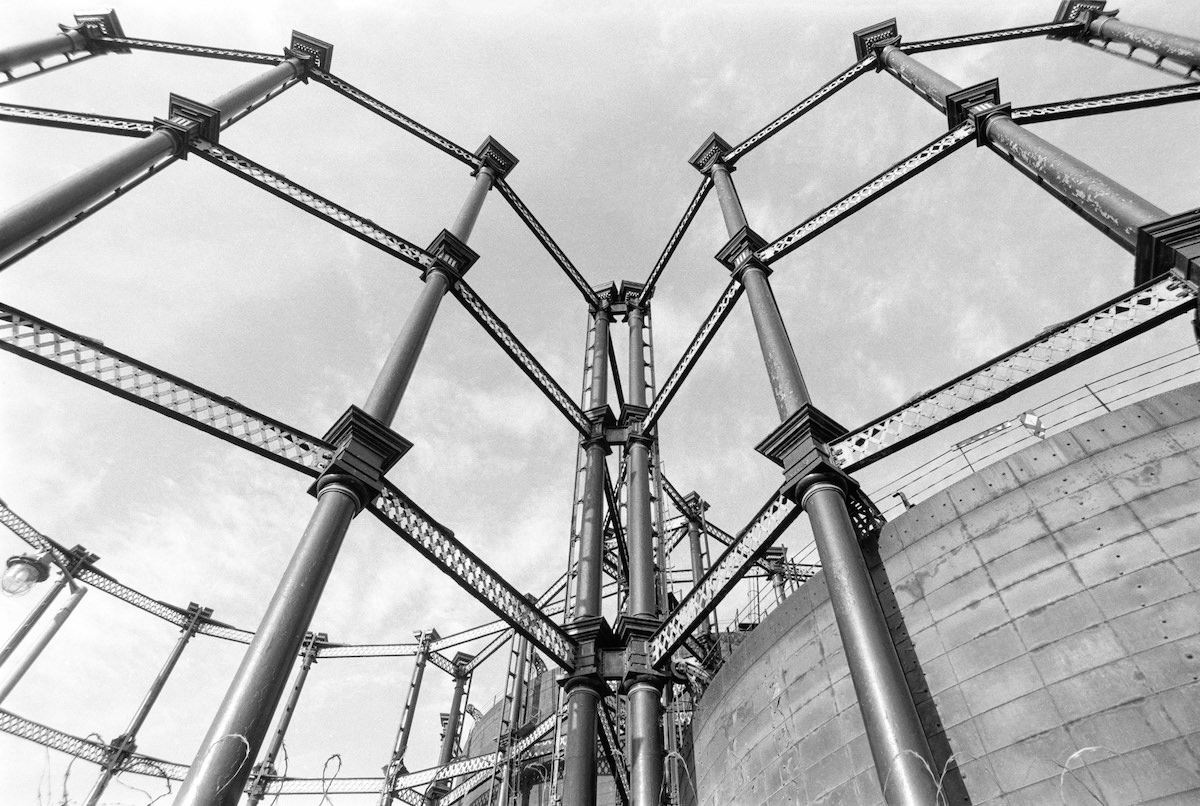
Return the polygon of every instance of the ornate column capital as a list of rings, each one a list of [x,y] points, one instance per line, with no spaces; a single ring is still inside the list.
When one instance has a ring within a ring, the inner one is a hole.
[[[298,60],[305,67],[301,79],[307,83],[307,77],[309,70],[314,68],[326,73],[330,72],[333,50],[333,45],[324,41],[297,31],[293,30],[289,46],[284,48],[284,55],[289,58]]]
[[[1182,278],[1194,284],[1200,283],[1200,207],[1144,225],[1139,227],[1135,255],[1135,285],[1139,285],[1173,270],[1180,274]]]
[[[887,47],[900,45],[901,36],[898,30],[896,18],[892,18],[860,29],[852,33],[855,49],[856,57],[859,61],[873,54],[876,60],[875,68],[877,73],[883,69],[882,50]]]
[[[382,490],[385,473],[412,447],[412,443],[357,406],[351,405],[325,435],[323,439],[337,447],[332,461],[310,489],[310,493],[317,494],[322,487],[336,479],[354,488],[359,497],[360,508],[370,502]]]
[[[88,42],[89,50],[102,50],[109,53],[127,54],[131,52],[128,47],[99,43],[95,42],[96,37],[102,37],[125,38],[126,36],[115,10],[109,9],[102,12],[82,13],[74,14],[75,26],[59,26],[64,33],[74,30],[80,33]]]
[[[169,97],[168,118],[153,118],[157,130],[166,131],[175,142],[175,155],[182,160],[187,158],[189,144],[195,139],[203,139],[215,145],[219,142],[221,123],[221,112],[214,107],[171,93]]]
[[[490,169],[494,175],[496,179],[504,179],[519,161],[512,153],[505,148],[489,134],[474,154],[482,160],[482,167]]]
[[[434,264],[423,271],[421,280],[427,280],[431,272],[438,271],[446,274],[452,282],[460,280],[479,258],[478,254],[471,249],[467,244],[446,229],[442,229],[425,250],[436,259]]]
[[[1106,0],[1062,0],[1055,16],[1052,22],[1059,23],[1077,21],[1082,25],[1075,35],[1059,33],[1047,35],[1049,39],[1058,39],[1075,38],[1083,40],[1090,38],[1089,27],[1094,18],[1102,14],[1109,16],[1115,15],[1116,11],[1104,13]]]
[[[697,151],[689,158],[688,163],[702,173],[708,173],[717,164],[721,162],[725,155],[732,150],[732,146],[715,133],[709,135]],[[733,165],[725,165],[726,169],[731,172],[735,169]]]

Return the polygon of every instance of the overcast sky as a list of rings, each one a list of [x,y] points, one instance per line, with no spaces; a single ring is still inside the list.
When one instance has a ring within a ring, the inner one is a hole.
[[[1049,21],[1057,2],[698,2],[662,4],[213,2],[188,5],[137,0],[117,8],[128,36],[279,52],[294,28],[334,43],[333,72],[471,150],[490,133],[521,159],[510,182],[591,283],[644,279],[700,180],[686,160],[712,130],[736,144],[853,62],[851,31],[894,15],[909,40]],[[421,285],[416,270],[195,157],[170,168],[0,276],[0,299],[314,434],[323,434],[349,403],[361,404]],[[845,425],[856,426],[1041,331],[1118,294],[1132,283],[1132,258],[986,149],[968,147],[776,264],[772,282],[817,405]],[[0,497],[43,533],[102,555],[98,567],[155,598],[214,607],[214,617],[253,630],[313,507],[304,476],[30,362],[0,354]],[[445,300],[394,428],[416,444],[389,477],[521,590],[543,591],[565,568],[576,432],[452,298]],[[472,181],[465,166],[316,83],[297,86],[222,134],[222,142],[422,246],[451,222]],[[753,228],[770,240],[946,130],[944,117],[885,74],[869,74],[740,162],[734,178]],[[666,475],[712,502],[712,521],[736,532],[779,485],[778,470],[752,449],[778,422],[746,305],[741,302],[660,423]],[[73,734],[120,734],[172,645],[176,628],[93,591],[3,707]],[[492,616],[367,514],[355,521],[312,627],[341,642],[404,642],[421,627],[453,633]],[[481,257],[467,279],[572,395],[577,395],[587,313],[582,299],[497,193],[490,195],[471,240]],[[325,660],[314,669],[288,738],[292,774],[317,777],[331,753],[341,754],[344,775],[376,775],[389,753],[412,663],[410,659]],[[1173,214],[1197,206],[1197,104],[1043,124],[1036,131]],[[137,52],[91,60],[3,89],[7,102],[142,118],[165,116],[170,91],[205,102],[261,71],[261,66]],[[1017,106],[1173,83],[1170,77],[1070,43],[1035,39],[924,55],[920,58],[963,86],[999,75],[1003,97]],[[663,381],[729,279],[713,257],[727,237],[711,198],[658,286],[653,315],[658,380]],[[243,647],[203,636],[193,642],[138,739],[141,752],[189,764]],[[127,145],[121,138],[8,123],[0,125],[0,207],[6,207]],[[49,788],[59,798],[67,759],[0,734],[0,790],[8,803],[35,803]],[[427,673],[408,767],[431,765],[450,680],[436,669]],[[0,8],[0,38],[8,45],[53,33],[74,9],[40,1]],[[1200,4],[1127,0],[1120,12],[1126,21],[1200,36]],[[863,476],[868,488],[1029,404],[1023,397]],[[1121,360],[1188,344],[1190,324],[1179,320]],[[503,655],[480,671],[471,699],[486,710],[502,684]],[[0,600],[0,633],[9,634],[34,597]],[[96,769],[81,761],[70,772],[71,799],[85,795]],[[114,782],[103,803],[146,804],[148,797]],[[19,554],[23,545],[5,531],[0,546]],[[624,363],[624,330],[613,330]],[[158,783],[130,780],[157,795]]]

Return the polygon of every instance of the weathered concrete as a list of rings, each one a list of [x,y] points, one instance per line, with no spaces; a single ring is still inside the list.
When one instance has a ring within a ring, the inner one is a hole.
[[[877,546],[863,547],[939,769],[950,804],[1200,803],[1200,384],[1173,391],[1086,423],[1015,454],[934,496],[887,525]],[[878,804],[883,802],[823,578],[818,574],[745,639],[710,685],[694,716],[692,769],[701,806],[736,804]]]

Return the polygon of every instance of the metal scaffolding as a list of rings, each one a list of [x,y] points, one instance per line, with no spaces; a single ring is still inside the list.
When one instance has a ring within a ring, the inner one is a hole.
[[[228,804],[291,793],[361,792],[391,802],[452,804],[476,789],[504,806],[515,803],[533,759],[553,759],[549,788],[563,806],[594,806],[601,772],[616,779],[617,798],[637,806],[679,804],[682,700],[697,696],[721,659],[717,608],[742,579],[766,580],[777,605],[819,568],[788,558],[777,541],[806,512],[860,705],[880,786],[889,805],[936,803],[930,750],[859,545],[881,527],[884,518],[852,473],[1006,397],[1195,307],[1200,266],[1200,209],[1169,214],[1026,128],[1029,123],[1200,99],[1200,41],[1127,24],[1097,0],[1066,0],[1050,23],[905,44],[894,19],[854,32],[855,63],[737,146],[712,133],[689,160],[702,179],[645,280],[592,283],[575,266],[507,182],[519,160],[492,137],[470,152],[331,73],[333,45],[296,31],[281,56],[126,37],[115,13],[80,15],[58,35],[0,49],[0,71],[9,83],[99,55],[165,52],[254,63],[264,72],[206,105],[172,94],[166,118],[145,121],[34,107],[0,105],[1,120],[131,137],[119,151],[0,215],[0,270],[9,266],[191,153],[418,270],[423,287],[362,406],[353,405],[319,438],[46,320],[0,302],[0,347],[309,476],[315,508],[256,630],[215,622],[210,609],[159,602],[105,574],[81,546],[67,551],[0,502],[0,521],[63,573],[0,656],[3,664],[63,586],[94,587],[181,628],[181,635],[125,732],[108,743],[91,742],[0,710],[0,729],[99,765],[90,804],[120,772],[157,774],[182,782],[177,805]],[[772,289],[771,264],[969,143],[986,146],[1132,255],[1129,290],[858,428],[846,429],[816,406]],[[567,569],[540,597],[526,595],[385,477],[412,445],[392,427],[445,295],[456,299],[559,412],[577,438]],[[220,143],[222,130],[300,82],[324,86],[461,162],[473,177],[456,219],[423,248]],[[732,176],[740,159],[860,77],[886,71],[946,116],[946,130],[919,150],[771,241],[752,230]],[[699,492],[683,495],[665,478],[657,428],[674,397],[742,296],[746,296],[780,423],[755,449],[781,467],[783,480],[745,527],[732,535],[711,524]],[[446,638],[425,627],[412,642],[366,645],[336,643],[311,628],[314,614],[350,524],[365,509],[495,614],[498,620]],[[480,256],[467,245],[484,202],[495,188],[582,297],[587,316],[581,399],[576,403],[464,277]],[[275,762],[310,669],[319,660],[357,657],[415,658],[393,745],[380,751],[382,776],[319,781],[281,774]],[[1187,83],[1023,108],[1002,101],[997,78],[962,88],[913,57],[922,52],[1045,35],[1142,59]],[[710,313],[660,388],[656,384],[651,308],[658,282],[707,197],[715,195],[729,240],[715,257],[732,275]],[[135,737],[190,639],[204,635],[246,645],[245,655],[189,766],[138,754]],[[463,755],[463,714],[480,715],[468,699],[474,671],[506,643],[512,644],[494,751]],[[448,674],[455,684],[436,767],[411,773],[405,761],[427,663]],[[534,719],[526,703],[541,659],[556,665],[561,692],[554,712]],[[685,544],[688,561],[681,576],[668,567],[673,548]],[[629,352],[620,363],[611,337],[623,323]],[[487,638],[483,649],[442,653]]]

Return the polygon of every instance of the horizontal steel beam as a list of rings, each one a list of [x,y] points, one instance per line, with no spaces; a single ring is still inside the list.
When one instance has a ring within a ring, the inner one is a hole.
[[[651,663],[657,667],[663,666],[671,655],[700,624],[759,558],[801,513],[800,508],[780,491],[775,494],[744,529],[739,532],[734,542],[714,563],[705,575],[652,636],[648,646]]]
[[[732,164],[758,146],[841,89],[861,75],[869,71],[874,67],[875,59],[873,55],[857,62],[821,87],[743,142],[735,147],[722,158],[723,163]]]
[[[464,280],[458,279],[452,284],[451,292],[484,328],[504,351],[583,436],[591,436],[591,425],[583,411],[544,368],[531,353],[516,337],[508,327]]]
[[[1053,34],[1061,35],[1069,35],[1084,27],[1077,20],[1066,22],[1055,22],[977,33],[900,44],[899,49],[907,53],[917,53],[945,49]]]
[[[531,733],[513,745],[508,754],[510,760],[517,759],[528,749],[549,733],[560,718],[560,714],[553,714],[542,721],[533,729]],[[484,769],[460,783],[437,802],[439,803],[452,804],[458,803],[466,794],[486,780],[493,774],[491,769]],[[492,766],[499,762],[498,754],[490,754],[494,761]],[[438,775],[440,778],[449,776]]]
[[[77,737],[24,718],[0,708],[0,731],[102,766],[108,762],[111,748],[107,744]],[[119,771],[180,781],[185,777],[188,769],[186,765],[172,763],[137,753],[131,753],[119,764]]]
[[[104,346],[100,341],[68,331],[0,302],[0,349],[29,359],[211,434],[313,476],[317,475],[332,461],[333,449],[320,440],[243,406],[230,398],[212,392]]]
[[[1038,336],[931,391],[922,394],[902,406],[829,443],[832,460],[848,471],[857,470],[945,427],[994,404],[1081,361],[1129,339],[1193,308],[1196,296],[1189,285],[1168,274],[1049,329]]]
[[[698,188],[646,280],[638,299],[638,304],[645,304],[652,296],[658,280],[704,201],[713,184],[711,176],[705,174]]]
[[[1010,117],[1018,123],[1036,123],[1120,111],[1125,111],[1200,99],[1200,83],[1188,83],[1112,94],[1019,108],[1012,110]]]
[[[483,604],[536,645],[559,666],[569,671],[573,668],[574,643],[561,628],[454,537],[453,532],[435,521],[390,483],[385,483],[384,489],[368,508],[383,522]]]
[[[969,120],[936,139],[837,201],[757,252],[758,256],[769,265],[848,216],[947,156],[974,139],[975,127]]]
[[[653,428],[706,347],[725,320],[743,292],[743,286],[736,280],[730,280],[714,307],[655,397],[643,422],[643,431],[648,432]]]
[[[310,69],[310,76],[316,81],[332,89],[340,94],[427,142],[460,161],[475,168],[483,164],[479,157],[391,107],[335,75],[316,69]]]
[[[596,308],[601,307],[599,298],[583,276],[519,197],[504,178],[496,180],[494,184],[513,209],[576,287],[591,307]]]
[[[341,206],[297,184],[225,146],[219,146],[197,138],[190,143],[190,148],[202,158],[255,185],[403,261],[423,270],[433,266],[434,258],[422,249]]]
[[[51,109],[10,104],[0,104],[0,120],[92,132],[134,137],[145,137],[154,131],[154,123],[150,121],[106,116],[72,111]]]
[[[234,49],[219,48],[135,38],[94,35],[89,37],[89,42],[102,46],[135,49],[182,55],[197,56],[270,65],[280,64],[287,57],[279,55]]]

